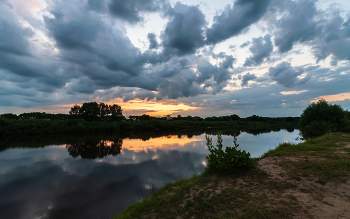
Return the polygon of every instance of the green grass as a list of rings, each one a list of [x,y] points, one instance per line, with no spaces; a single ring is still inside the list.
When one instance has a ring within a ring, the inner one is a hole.
[[[197,218],[287,218],[294,213],[288,208],[282,206],[293,206],[297,208],[298,204],[293,197],[286,200],[271,200],[270,204],[278,207],[266,206],[267,194],[250,194],[251,188],[264,181],[262,185],[274,189],[281,191],[296,186],[285,183],[274,182],[270,184],[263,180],[267,175],[263,172],[252,167],[247,173],[236,175],[236,177],[242,177],[247,180],[247,185],[240,189],[231,188],[223,189],[217,195],[214,191],[218,189],[223,179],[235,185],[238,185],[233,176],[222,174],[216,175],[212,173],[205,173],[199,176],[197,175],[189,179],[185,179],[172,183],[167,184],[152,196],[132,205],[124,212],[116,217],[116,219],[139,218],[176,218],[179,214],[183,218],[191,218],[194,216]]]
[[[276,149],[266,152],[261,158],[273,156],[294,156],[304,158],[299,161],[292,161],[288,160],[281,164],[283,167],[292,166],[294,167],[290,174],[292,178],[306,177],[310,176],[317,177],[323,182],[326,181],[344,181],[350,170],[350,152],[349,148],[345,147],[346,143],[350,141],[350,136],[332,136],[326,135],[315,139],[309,139],[306,141],[298,144],[288,143],[281,143]],[[346,153],[336,153],[340,151],[344,152]]]

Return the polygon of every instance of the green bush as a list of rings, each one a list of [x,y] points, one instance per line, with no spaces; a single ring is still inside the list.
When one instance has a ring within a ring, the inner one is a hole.
[[[316,121],[318,120],[310,122],[308,125],[307,125],[303,127],[300,127],[301,131],[301,135],[303,139],[313,138],[316,137],[321,136],[325,134],[329,131],[329,128],[327,122],[323,121]]]
[[[218,132],[217,135],[218,138],[216,147],[214,147],[212,143],[212,139],[210,138],[206,135],[207,146],[210,152],[210,154],[206,157],[208,164],[208,168],[218,169],[219,170],[223,171],[227,170],[231,170],[238,167],[250,166],[254,163],[250,157],[250,153],[245,151],[237,150],[237,146],[238,147],[236,135],[234,135],[233,147],[226,147],[225,151],[223,151],[222,138],[221,132]]]
[[[342,131],[346,131],[348,124],[348,120],[346,116],[346,112],[342,108],[340,105],[328,103],[323,99],[318,102],[310,104],[303,112],[300,117],[299,124],[300,130],[300,134],[303,139],[314,138],[325,134],[328,132]]]

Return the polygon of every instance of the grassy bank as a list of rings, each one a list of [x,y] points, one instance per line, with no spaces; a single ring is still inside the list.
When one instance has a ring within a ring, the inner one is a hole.
[[[115,217],[116,219],[127,218],[290,218],[294,217],[305,218],[316,218],[325,216],[329,218],[348,217],[350,213],[346,210],[350,204],[350,135],[327,135],[298,144],[282,143],[276,149],[269,151],[258,160],[255,168],[236,170],[235,172],[223,174],[207,171],[200,175],[196,175],[189,179],[181,179],[176,182],[167,184],[156,192],[152,197],[145,198],[141,202],[131,205],[127,210]]]

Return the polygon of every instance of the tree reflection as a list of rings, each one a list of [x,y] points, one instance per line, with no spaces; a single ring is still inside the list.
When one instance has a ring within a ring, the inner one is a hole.
[[[294,132],[294,128],[287,128],[285,129],[289,132]]]
[[[109,155],[113,155],[114,156],[120,154],[122,150],[122,146],[123,142],[122,139],[115,139],[114,141],[98,140],[93,140],[87,141],[83,143],[67,144],[66,147],[70,155],[74,158],[79,157],[79,156],[83,159],[94,159],[101,158],[105,157]]]

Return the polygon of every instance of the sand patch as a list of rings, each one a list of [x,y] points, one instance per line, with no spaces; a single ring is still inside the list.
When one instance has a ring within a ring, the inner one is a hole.
[[[258,168],[267,172],[270,176],[271,180],[285,181],[297,184],[297,188],[285,191],[285,195],[292,195],[302,204],[309,213],[309,214],[315,218],[350,218],[350,182],[344,183],[327,183],[324,185],[317,183],[314,177],[302,178],[297,181],[293,179],[288,178],[288,170],[280,166],[279,163],[288,160],[294,160],[297,158],[285,157],[268,157],[258,161]],[[303,215],[295,215],[295,218],[303,218]],[[311,159],[317,159],[316,157]]]

